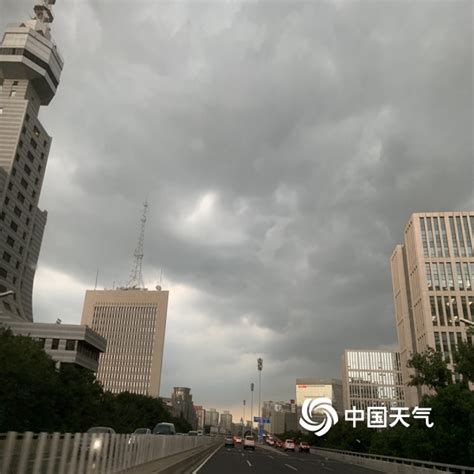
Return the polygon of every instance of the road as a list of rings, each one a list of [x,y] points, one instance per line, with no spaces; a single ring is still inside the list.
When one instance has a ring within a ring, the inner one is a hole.
[[[270,450],[257,446],[256,451],[242,450],[238,444],[235,448],[223,447],[216,452],[196,473],[201,474],[220,474],[224,473],[233,474],[276,474],[280,473],[291,474],[295,473],[304,474],[324,473],[329,474],[372,474],[381,472],[332,460],[326,460],[319,455],[306,453],[292,452],[285,453],[279,450]]]

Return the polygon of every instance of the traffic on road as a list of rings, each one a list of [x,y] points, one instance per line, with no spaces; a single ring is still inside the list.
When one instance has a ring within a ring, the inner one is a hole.
[[[235,474],[256,472],[263,474],[293,473],[298,472],[302,474],[326,473],[343,474],[371,474],[381,472],[362,467],[327,459],[318,455],[297,450],[285,452],[268,446],[257,443],[255,450],[244,450],[242,444],[224,445],[216,451],[195,470],[192,474],[220,474],[224,472],[231,472]]]

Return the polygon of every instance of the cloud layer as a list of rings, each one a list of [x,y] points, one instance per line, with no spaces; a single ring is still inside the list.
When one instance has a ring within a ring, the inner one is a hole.
[[[161,394],[168,397],[174,385],[191,386],[195,401],[208,407],[231,408],[239,418],[241,401],[250,397],[248,385],[257,378],[256,358],[264,357],[262,399],[293,399],[296,376],[339,376],[339,357],[345,348],[392,347],[396,342],[388,258],[396,244],[402,241],[403,227],[412,212],[472,209],[473,155],[473,50],[471,2],[181,2],[58,1],[53,33],[66,62],[58,94],[41,118],[54,139],[40,205],[50,212],[35,284],[35,320],[79,322],[85,289],[93,286],[98,267],[100,287],[126,282],[130,271],[143,199],[148,195],[150,210],[146,231],[144,277],[152,288],[163,274],[163,286],[171,290]],[[1,0],[0,27],[28,17],[32,0]]]

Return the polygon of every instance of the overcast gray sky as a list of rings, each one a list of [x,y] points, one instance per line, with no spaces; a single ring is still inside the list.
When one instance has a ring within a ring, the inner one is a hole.
[[[249,382],[257,381],[256,358],[264,358],[262,399],[294,399],[296,376],[339,377],[340,356],[345,348],[391,348],[396,346],[389,258],[395,245],[402,242],[403,228],[412,212],[473,209],[473,36],[472,1],[347,1],[164,2],[153,0],[58,0],[53,34],[66,62],[57,96],[40,118],[54,139],[39,206],[50,212],[35,282],[34,320],[79,323],[85,290],[94,286],[96,271],[100,267],[99,288],[128,281],[144,197],[148,194],[150,207],[145,239],[144,279],[153,288],[163,272],[163,286],[170,294],[161,395],[170,396],[173,385],[191,386],[196,404],[230,410],[240,419],[242,399],[250,399]],[[0,0],[0,27],[28,18],[34,0]]]

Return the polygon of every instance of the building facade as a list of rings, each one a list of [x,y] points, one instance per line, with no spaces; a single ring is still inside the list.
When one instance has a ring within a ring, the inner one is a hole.
[[[466,327],[462,320],[474,321],[474,294],[472,284],[474,277],[473,239],[474,223],[474,212],[450,212],[416,213],[411,216],[404,230],[404,243],[396,246],[391,258],[391,267],[396,323],[399,345],[403,381],[405,385],[405,396],[407,405],[414,406],[418,404],[423,393],[420,389],[406,386],[413,374],[413,370],[406,367],[407,362],[414,353],[420,353],[431,347],[441,351],[452,369],[452,354],[459,342],[467,340]]]
[[[220,427],[224,433],[231,432],[232,430],[232,420],[233,418],[229,411],[224,411],[220,416]]]
[[[197,429],[200,430],[204,431],[205,421],[206,410],[202,406],[198,405],[194,405],[197,421]]]
[[[218,427],[219,425],[219,413],[215,408],[211,408],[208,410],[206,410],[205,417],[205,425],[207,426],[214,427]]]
[[[155,292],[144,289],[127,289],[87,291],[82,314],[82,322],[107,339],[107,351],[100,356],[97,377],[106,390],[116,393],[127,392],[159,397],[168,299],[168,291],[162,291],[159,286]]]
[[[97,373],[100,353],[104,353],[106,346],[106,340],[88,327],[81,325],[36,323],[30,323],[22,321],[16,321],[11,319],[7,322],[0,319],[0,327],[5,326],[10,328],[14,334],[30,337],[38,342],[44,350],[56,363],[58,370],[62,364],[70,364],[85,368]]]
[[[193,402],[191,393],[191,389],[187,387],[174,387],[171,399],[172,408],[173,412],[176,417],[182,417],[192,425],[193,429],[197,429],[197,421],[195,409]]]
[[[343,413],[342,386],[341,380],[337,379],[311,378],[298,378],[296,381],[296,401],[298,417],[301,411],[302,405],[305,399],[323,397],[329,398],[332,402],[333,406],[338,413]]]
[[[44,0],[35,5],[33,18],[18,25],[12,25],[7,28],[0,45],[0,223],[2,230],[0,237],[0,293],[12,289],[15,293],[11,301],[4,300],[1,304],[3,313],[16,320],[33,321],[32,308],[33,281],[48,213],[37,208],[52,140],[39,120],[40,107],[48,105],[55,95],[63,66],[63,61],[50,32],[50,25],[53,20],[52,9],[53,0]]]
[[[342,356],[341,370],[343,401],[344,410],[348,410],[354,407],[365,410],[368,406],[405,406],[404,394],[400,360],[400,353],[375,350],[346,350]]]

